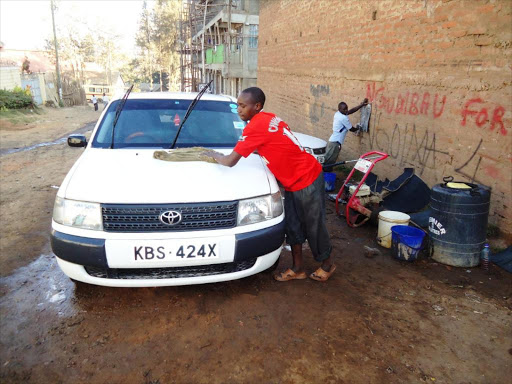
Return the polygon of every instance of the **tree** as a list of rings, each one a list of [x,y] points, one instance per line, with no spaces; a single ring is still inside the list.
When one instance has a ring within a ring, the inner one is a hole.
[[[160,77],[160,84],[163,88],[163,77],[162,73],[167,73],[168,80],[167,89],[175,91],[179,90],[179,55],[177,51],[178,28],[180,5],[179,0],[158,0],[155,5],[152,16],[153,26],[153,34],[152,39],[156,57],[156,62],[159,67]]]
[[[139,48],[141,52],[141,56],[143,57],[142,63],[144,80],[150,82],[152,87],[153,81],[152,75],[153,71],[153,63],[154,59],[153,55],[152,38],[153,33],[150,12],[147,7],[147,1],[144,0],[139,25],[139,29],[136,35],[136,44]]]
[[[146,1],[144,1],[139,22],[139,28],[135,38],[136,45],[139,49],[139,58],[135,59],[128,67],[131,71],[125,70],[124,72],[132,79],[138,79],[143,82],[149,82],[151,86],[156,82],[160,83],[160,89],[163,90],[165,86],[170,90],[179,90],[179,55],[176,48],[177,34],[177,25],[179,18],[180,4],[179,0],[157,0],[152,10],[149,10]]]

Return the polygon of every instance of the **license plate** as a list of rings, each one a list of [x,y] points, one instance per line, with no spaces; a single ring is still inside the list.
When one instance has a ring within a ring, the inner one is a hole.
[[[148,245],[142,243],[133,245],[131,259],[137,262],[154,261],[188,261],[214,259],[218,259],[220,254],[219,243],[201,243],[195,242],[194,244],[186,243],[178,243],[163,245],[154,244]]]

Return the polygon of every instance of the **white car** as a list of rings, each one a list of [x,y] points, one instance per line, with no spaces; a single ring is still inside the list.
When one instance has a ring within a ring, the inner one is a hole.
[[[179,93],[132,93],[128,98],[113,130],[116,111],[121,99],[114,99],[100,117],[88,143],[84,136],[72,135],[67,139],[70,146],[87,148],[68,173],[58,191],[53,212],[51,243],[59,265],[63,272],[73,280],[97,285],[123,287],[165,286],[210,283],[242,278],[268,269],[278,261],[284,239],[284,217],[281,193],[275,178],[257,153],[243,159],[233,168],[200,161],[186,162],[163,161],[152,157],[155,151],[170,147],[182,119],[195,94]],[[238,116],[236,102],[232,97],[204,94],[190,115],[177,140],[176,148],[198,146],[210,148],[228,154],[235,145],[245,125]],[[299,135],[304,142],[309,139]]]
[[[308,135],[296,132],[293,132],[294,136],[296,137],[303,147],[306,152],[311,154],[322,164],[324,163],[326,151],[326,147],[327,143],[325,140]]]

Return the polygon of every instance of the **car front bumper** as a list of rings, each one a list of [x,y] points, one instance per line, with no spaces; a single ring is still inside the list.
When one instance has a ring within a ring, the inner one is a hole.
[[[91,238],[72,235],[53,230],[51,234],[51,246],[61,268],[68,277],[80,281],[92,284],[123,287],[143,287],[200,284],[238,279],[258,273],[272,266],[279,257],[284,239],[284,220],[275,225],[250,232],[234,234],[234,255],[230,263],[223,264],[228,272],[224,273],[218,268],[211,275],[202,267],[203,272],[199,275],[193,269],[202,266],[189,265],[191,272],[183,273],[171,273],[173,268],[182,272],[186,267],[170,265],[163,269],[152,268],[156,271],[164,269],[170,271],[169,276],[176,276],[168,279],[165,274],[157,274],[153,276],[147,273],[139,276],[135,273],[131,274],[124,273],[129,270],[109,267],[105,239]],[[232,267],[235,265],[245,267],[243,269]],[[145,267],[138,270],[148,269]]]

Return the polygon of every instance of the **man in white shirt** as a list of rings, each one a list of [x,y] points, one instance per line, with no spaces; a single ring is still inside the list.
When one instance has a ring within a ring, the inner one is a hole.
[[[98,109],[98,100],[94,94],[91,99],[92,102],[94,106],[94,110],[97,111]]]
[[[106,108],[109,102],[109,98],[104,92],[103,94],[102,101],[104,106],[103,111]]]
[[[335,163],[340,151],[346,135],[349,130],[353,132],[357,131],[357,128],[354,128],[349,120],[348,115],[352,114],[368,104],[368,100],[366,97],[361,104],[349,110],[347,104],[341,101],[338,105],[338,111],[334,114],[333,125],[333,133],[330,138],[326,148],[326,152],[324,164],[326,165]]]

